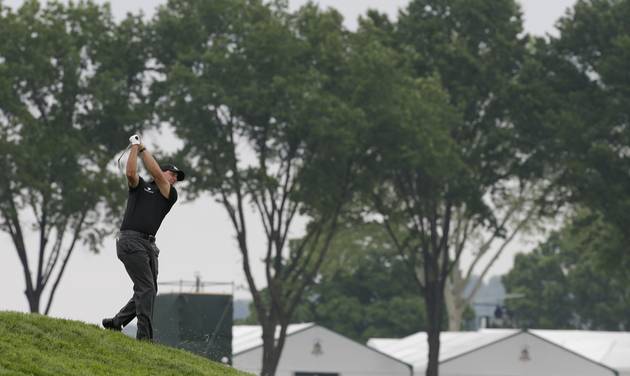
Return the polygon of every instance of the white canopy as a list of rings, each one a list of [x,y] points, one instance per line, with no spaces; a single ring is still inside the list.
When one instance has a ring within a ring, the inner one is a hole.
[[[354,341],[328,329],[312,323],[288,325],[286,340],[276,373],[277,376],[294,376],[300,374],[318,375],[369,376],[411,376],[413,371],[411,365],[363,344]],[[261,337],[263,329],[259,326],[233,326],[233,366],[238,369],[259,375],[262,366],[263,344]],[[279,334],[276,330],[276,339]]]
[[[630,332],[585,331],[571,330],[531,330],[531,332],[537,335],[583,356],[603,364],[616,370],[620,376],[630,376]]]
[[[475,375],[473,368],[476,363],[484,371],[479,374],[489,374],[488,370],[492,365],[501,363],[499,358],[507,356],[517,363],[511,366],[518,368],[520,352],[524,350],[547,354],[555,353],[556,359],[565,358],[564,362],[572,362],[576,368],[584,370],[589,367],[595,367],[605,374],[613,375],[617,371],[619,376],[630,376],[630,332],[620,332],[537,330],[523,331],[511,329],[485,329],[475,332],[445,332],[441,333],[440,370],[453,368],[457,362],[468,368],[465,373],[455,373],[459,375]],[[400,339],[382,338],[370,339],[367,345],[413,365],[415,374],[423,375],[426,368],[428,349],[426,332],[420,332]],[[538,366],[551,368],[555,359],[550,358]],[[512,350],[516,355],[503,354],[509,346],[514,346]],[[534,375],[537,373],[520,373],[513,371],[514,375]],[[545,357],[531,357],[537,361],[542,361]],[[533,370],[531,364],[528,369]],[[591,375],[596,371],[591,370]]]
[[[262,346],[262,327],[258,325],[234,325],[232,328],[232,353],[235,355],[254,348]],[[303,323],[299,324],[290,324],[287,329],[287,335],[289,335],[311,327],[315,325],[314,323]],[[279,335],[279,328],[276,329],[276,339]]]

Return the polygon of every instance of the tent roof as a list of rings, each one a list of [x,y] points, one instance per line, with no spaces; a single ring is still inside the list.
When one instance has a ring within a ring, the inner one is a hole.
[[[528,330],[533,334],[591,360],[597,362],[621,372],[630,372],[630,332],[573,331],[563,330]],[[488,345],[520,332],[515,329],[484,329],[474,332],[441,332],[440,361],[446,360]],[[394,357],[412,364],[416,370],[426,368],[428,349],[426,332],[419,332],[400,339],[375,338],[368,341],[368,345]]]
[[[427,364],[428,346],[426,332],[419,332],[400,339],[375,338],[368,341],[368,346],[373,347],[383,352],[413,365],[415,369],[425,369]],[[451,358],[489,344],[514,334],[518,331],[511,329],[499,330],[471,332],[442,332],[440,346],[440,361]]]
[[[232,350],[234,355],[262,346],[262,327],[258,325],[234,325],[232,328]],[[290,324],[287,329],[287,337],[295,333],[309,328],[314,326],[314,323],[303,323],[301,324]],[[278,327],[275,334],[275,338],[279,338],[279,327]]]
[[[630,332],[581,331],[577,330],[530,330],[532,333],[568,349],[585,357],[603,364],[618,371],[630,374]]]

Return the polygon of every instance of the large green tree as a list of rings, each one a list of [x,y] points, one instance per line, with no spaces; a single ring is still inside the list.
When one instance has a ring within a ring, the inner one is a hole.
[[[508,293],[518,294],[521,298],[509,300],[507,306],[513,321],[522,326],[537,328],[555,328],[602,330],[628,330],[630,323],[626,314],[630,308],[630,294],[627,258],[614,258],[619,266],[612,269],[606,259],[624,252],[625,248],[624,236],[615,225],[606,222],[601,214],[582,210],[562,229],[554,233],[531,253],[517,255],[513,269],[502,278]]]
[[[56,292],[72,253],[82,242],[97,252],[105,234],[110,227],[104,219],[119,208],[121,201],[115,192],[123,192],[120,182],[107,167],[118,149],[126,140],[125,135],[141,123],[145,104],[143,97],[145,50],[142,40],[144,26],[140,18],[131,17],[115,25],[108,7],[86,2],[68,4],[52,3],[43,6],[38,1],[30,0],[14,11],[0,4],[0,138],[0,166],[3,176],[0,186],[0,229],[9,234],[20,261],[25,281],[25,292],[31,312],[49,313]],[[29,249],[31,235],[36,239],[34,249]]]
[[[154,86],[154,92],[160,97],[162,118],[172,123],[185,144],[179,156],[195,172],[190,179],[191,192],[212,194],[223,206],[233,226],[242,259],[244,272],[263,333],[262,375],[274,375],[284,344],[287,328],[306,287],[312,283],[326,255],[345,204],[350,200],[355,166],[363,151],[358,148],[364,115],[349,100],[358,84],[367,78],[350,72],[358,66],[368,70],[378,63],[363,50],[349,45],[348,34],[343,30],[341,16],[335,11],[322,12],[310,4],[294,14],[288,12],[283,2],[264,2],[256,0],[228,0],[207,2],[172,0],[158,11],[155,24],[155,59],[166,80]],[[255,213],[255,220],[264,230],[265,242],[253,243],[251,237],[252,218],[247,216],[248,207]],[[306,235],[293,247],[288,247],[290,233],[299,228],[298,215],[306,222]],[[263,260],[264,281],[256,280],[255,273]]]
[[[379,213],[399,252],[404,256],[425,300],[429,351],[426,375],[438,375],[439,336],[444,315],[444,293],[447,283],[465,248],[462,243],[466,241],[467,226],[479,232],[503,234],[506,230],[492,211],[494,197],[505,198],[510,184],[518,184],[520,162],[513,148],[513,127],[508,116],[510,107],[514,105],[509,94],[526,52],[519,6],[514,0],[446,0],[416,0],[400,13],[398,23],[392,26],[381,17],[369,16],[374,27],[391,36],[382,38],[400,51],[411,60],[412,75],[424,83],[411,117],[406,122],[392,116],[381,132],[389,136],[388,143],[381,142],[373,171],[376,183],[370,199],[375,210]]]

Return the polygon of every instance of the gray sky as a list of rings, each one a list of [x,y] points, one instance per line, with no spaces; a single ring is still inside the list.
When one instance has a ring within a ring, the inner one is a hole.
[[[240,255],[233,234],[233,230],[224,209],[207,196],[190,203],[178,202],[165,219],[158,234],[158,245],[161,249],[159,281],[192,280],[197,272],[204,280],[234,282],[244,286]],[[103,253],[94,255],[81,248],[75,250],[58,290],[51,311],[52,316],[81,320],[98,324],[101,318],[113,315],[131,296],[131,283],[116,255],[113,237],[106,240]],[[27,301],[23,293],[25,284],[22,270],[17,255],[7,234],[0,232],[0,310],[28,311]],[[524,16],[526,31],[535,35],[555,34],[554,23],[576,0],[521,0]],[[335,6],[344,16],[348,29],[356,29],[356,18],[372,7],[395,17],[399,8],[407,4],[408,0],[319,0],[321,7]],[[155,7],[165,2],[158,0],[111,0],[112,9],[116,17],[121,18],[128,12],[142,11],[150,17]],[[257,222],[252,217],[250,233],[250,246],[260,249],[263,242],[262,231],[254,226]],[[512,264],[512,254],[506,254],[495,266],[492,273],[502,274],[509,270]],[[152,136],[148,145],[172,147],[173,142],[164,142],[168,134]],[[20,7],[21,0],[3,0],[3,4],[13,8]],[[290,8],[295,9],[304,4],[307,0],[290,0]],[[246,289],[238,289],[236,293],[237,298],[247,296]],[[32,250],[36,245],[34,237],[29,239],[28,245]],[[262,278],[260,265],[256,274]],[[173,290],[165,287],[160,291]]]

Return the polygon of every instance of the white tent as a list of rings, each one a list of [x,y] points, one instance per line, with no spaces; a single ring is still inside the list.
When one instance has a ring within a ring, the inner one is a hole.
[[[314,376],[318,375],[327,376],[412,376],[412,370],[411,365],[383,353],[375,349],[363,345],[325,328],[312,323],[289,325],[285,344],[276,375],[281,376]],[[234,368],[244,371],[259,374],[261,369],[262,355],[262,330],[260,326],[236,325],[232,329],[233,364]]]
[[[609,375],[630,376],[630,332],[605,332],[538,330],[523,331],[507,329],[486,329],[476,332],[445,332],[441,334],[440,363],[440,376],[492,376],[534,376],[543,375],[566,376],[587,376]],[[424,375],[427,361],[428,348],[425,332],[420,332],[401,339],[371,339],[367,345],[413,365],[415,375]]]
[[[531,330],[531,332],[537,335],[585,357],[603,364],[617,371],[619,376],[630,376],[630,332],[581,331],[573,330]]]

